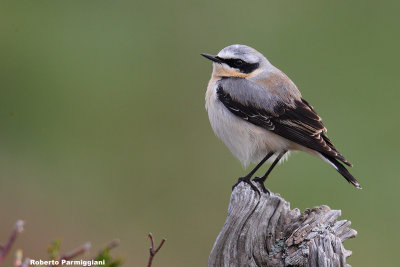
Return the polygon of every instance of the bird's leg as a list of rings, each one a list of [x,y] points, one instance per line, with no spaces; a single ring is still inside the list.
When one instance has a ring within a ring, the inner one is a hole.
[[[255,177],[257,178],[253,179],[254,182],[258,182],[262,188],[264,193],[269,193],[269,190],[266,189],[264,183],[268,177],[268,176],[279,161],[284,155],[287,151],[284,151],[280,153],[276,158],[267,171],[264,176],[260,177]]]
[[[274,154],[273,152],[269,152],[254,168],[250,171],[250,173],[243,177],[240,177],[235,185],[233,185],[232,190],[236,187],[239,183],[244,182],[250,185],[255,191],[259,191],[251,182],[251,178],[258,169]]]

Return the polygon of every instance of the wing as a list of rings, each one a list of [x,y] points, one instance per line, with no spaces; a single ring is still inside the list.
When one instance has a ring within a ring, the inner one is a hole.
[[[217,97],[233,114],[253,124],[271,131],[298,144],[335,158],[350,166],[352,166],[337,150],[327,136],[326,131],[321,119],[311,106],[302,98],[287,103],[277,94],[270,93],[258,84],[252,82],[242,78],[226,78],[219,81],[217,91]]]

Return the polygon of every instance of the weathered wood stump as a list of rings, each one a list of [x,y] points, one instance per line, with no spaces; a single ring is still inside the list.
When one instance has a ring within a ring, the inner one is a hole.
[[[236,266],[240,267],[245,266],[303,266],[322,267],[351,266],[346,263],[346,258],[353,253],[343,247],[342,242],[357,235],[357,232],[349,227],[352,222],[345,220],[336,220],[341,214],[341,210],[332,210],[327,206],[323,205],[312,209],[307,209],[302,213],[296,208],[291,211],[289,203],[277,194],[268,194],[255,192],[248,184],[242,182],[234,190],[231,196],[227,218],[210,254],[208,263],[209,267]]]

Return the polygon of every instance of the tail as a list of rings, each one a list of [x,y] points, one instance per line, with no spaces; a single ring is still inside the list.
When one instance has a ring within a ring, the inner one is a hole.
[[[320,154],[322,159],[332,165],[347,181],[355,186],[356,188],[361,189],[363,189],[362,188],[359,183],[349,172],[343,165],[334,158],[323,153],[318,153]]]

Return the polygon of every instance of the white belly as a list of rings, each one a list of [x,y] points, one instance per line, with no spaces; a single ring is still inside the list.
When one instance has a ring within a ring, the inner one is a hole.
[[[288,150],[291,142],[267,130],[252,124],[236,116],[227,109],[217,98],[216,93],[216,89],[210,81],[209,87],[206,94],[206,107],[211,125],[215,133],[224,143],[229,149],[235,157],[239,159],[244,165],[248,165],[250,162],[254,163],[258,163],[265,157],[267,153],[272,152],[279,153],[285,150]],[[274,156],[269,160],[274,160]],[[210,88],[212,86],[215,88]]]

